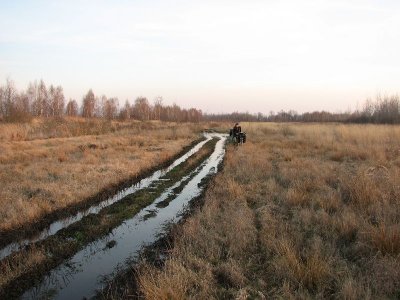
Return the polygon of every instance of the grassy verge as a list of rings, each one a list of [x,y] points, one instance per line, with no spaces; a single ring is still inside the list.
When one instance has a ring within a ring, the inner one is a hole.
[[[213,151],[216,143],[215,138],[205,144],[200,150],[183,163],[173,169],[165,175],[161,181],[131,195],[129,195],[118,202],[102,210],[99,214],[86,216],[80,221],[60,231],[55,235],[43,241],[36,243],[29,248],[7,258],[1,262],[0,269],[2,273],[0,295],[7,297],[14,297],[19,295],[25,290],[32,285],[50,270],[67,258],[70,257],[89,243],[107,234],[115,227],[119,225],[125,220],[130,218],[136,214],[139,210],[153,202],[163,191],[181,179],[183,176],[188,174],[203,162]]]
[[[152,171],[170,162],[182,153],[182,149],[187,150],[187,146],[197,139],[200,128],[188,126],[166,123],[149,124],[137,122],[132,122],[114,132],[101,132],[97,135],[77,136],[65,138],[39,139],[28,141],[6,141],[0,144],[0,180],[1,184],[0,195],[0,247],[5,245],[17,238],[31,235],[45,227],[55,220],[65,217],[91,205],[99,202],[114,194],[118,190],[138,181]],[[0,124],[0,133],[4,128],[5,124]]]
[[[397,299],[400,295],[400,198],[400,179],[399,140],[400,126],[288,125],[272,124],[242,125],[248,134],[248,142],[242,147],[228,148],[224,168],[214,179],[204,198],[204,206],[190,217],[174,234],[168,256],[161,268],[147,261],[143,262],[136,276],[141,296],[147,299],[254,299],[261,298],[307,299],[314,298],[374,299],[381,298]]]

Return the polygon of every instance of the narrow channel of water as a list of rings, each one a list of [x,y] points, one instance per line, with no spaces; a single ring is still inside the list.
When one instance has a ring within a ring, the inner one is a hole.
[[[70,259],[51,271],[49,275],[44,278],[41,284],[25,292],[21,299],[80,299],[93,297],[102,286],[101,278],[109,277],[128,261],[136,258],[143,246],[153,243],[164,233],[166,224],[178,221],[190,201],[202,192],[201,180],[210,174],[216,173],[218,166],[222,160],[225,153],[224,147],[226,136],[212,133],[211,137],[216,136],[220,138],[215,147],[214,151],[206,161],[192,173],[194,177],[188,182],[190,174],[168,189],[150,205],[143,209],[135,216],[114,229],[108,236],[90,244]],[[172,193],[173,189],[181,185],[187,182],[179,194],[171,200],[167,206],[161,208],[156,204],[167,199]]]
[[[178,165],[185,161],[200,149],[200,148],[213,137],[208,133],[204,133],[206,140],[200,142],[183,155],[178,158],[170,165],[167,168],[155,171],[153,174],[143,179],[139,182],[119,192],[115,195],[99,203],[79,212],[72,216],[58,220],[49,225],[48,227],[35,236],[15,242],[9,244],[0,250],[0,260],[28,245],[35,242],[43,240],[50,236],[55,234],[60,230],[80,220],[88,214],[96,214],[106,207],[111,205],[116,202],[117,202],[126,196],[136,192],[147,187],[154,182],[161,179],[161,177]]]

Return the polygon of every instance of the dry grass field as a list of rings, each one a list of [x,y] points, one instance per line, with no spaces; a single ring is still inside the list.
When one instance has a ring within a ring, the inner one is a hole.
[[[223,170],[217,175],[206,193],[204,206],[176,230],[168,258],[161,270],[147,262],[140,264],[138,281],[141,293],[148,299],[259,299],[272,298],[295,299],[323,298],[354,299],[399,299],[400,292],[400,127],[379,125],[297,124],[241,124],[248,135],[248,142],[240,147],[229,146]]]
[[[191,124],[180,124],[153,122],[112,122],[93,119],[72,118],[64,119],[35,120],[31,123],[19,124],[0,124],[0,220],[0,232],[7,232],[41,219],[51,212],[78,204],[87,199],[93,197],[103,190],[135,177],[146,171],[155,168],[176,156],[184,147],[199,138],[200,125]]]

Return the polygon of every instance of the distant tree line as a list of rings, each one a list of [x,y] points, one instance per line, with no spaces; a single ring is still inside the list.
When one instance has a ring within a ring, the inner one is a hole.
[[[396,124],[400,124],[400,100],[399,96],[395,95],[396,96],[378,96],[375,101],[368,99],[365,103],[363,109],[352,114],[349,121],[353,122],[362,123],[377,123]]]
[[[51,85],[47,87],[43,80],[37,81],[30,83],[25,91],[18,91],[13,81],[7,78],[5,85],[0,86],[0,121],[27,121],[33,117],[51,117],[74,116],[81,116],[87,118],[124,119],[172,121],[177,122],[198,122],[202,120],[202,111],[194,108],[184,109],[175,104],[171,105],[164,105],[162,97],[157,97],[151,105],[146,97],[138,97],[131,105],[127,99],[121,109],[119,106],[119,102],[118,98],[109,98],[104,95],[97,97],[91,89],[87,93],[83,98],[81,106],[73,99],[66,100],[61,86],[55,86]]]
[[[236,112],[228,114],[204,114],[204,120],[215,121],[244,122],[244,121],[253,122],[332,122],[355,123],[400,124],[400,97],[396,95],[394,96],[379,96],[374,100],[368,99],[361,110],[357,110],[353,112],[334,113],[323,111],[308,112],[300,114],[292,110],[286,111],[282,111],[275,113],[271,111],[269,114],[257,113],[258,114],[242,113]]]
[[[164,105],[162,97],[155,98],[152,104],[144,97],[137,97],[132,105],[127,99],[122,107],[120,107],[118,98],[109,98],[104,95],[97,97],[91,89],[84,96],[80,107],[75,99],[66,100],[61,86],[51,85],[47,87],[43,80],[33,82],[29,84],[26,90],[22,91],[17,90],[13,81],[7,78],[5,85],[0,86],[0,121],[27,121],[33,117],[47,117],[80,116],[87,118],[121,119],[154,120],[181,122],[218,121],[236,122],[240,121],[257,122],[327,122],[372,123],[400,124],[400,96],[379,96],[374,100],[368,99],[362,108],[352,112],[334,113],[323,111],[306,112],[300,114],[293,110],[285,111],[253,114],[249,113],[235,112],[227,114],[203,114],[201,110],[193,108],[189,109],[183,109],[177,105]]]
[[[242,113],[236,112],[228,114],[205,114],[203,119],[210,121],[251,122],[343,122],[347,120],[350,114],[346,113],[342,114],[326,112],[326,111],[306,113],[300,114],[295,111],[291,110],[287,111],[282,110],[276,113],[271,111],[269,114],[258,113],[256,114],[246,113]]]

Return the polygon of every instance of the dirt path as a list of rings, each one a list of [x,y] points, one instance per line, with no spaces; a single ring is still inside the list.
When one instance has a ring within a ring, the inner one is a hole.
[[[77,206],[76,210],[72,210],[72,214],[65,213],[68,215],[57,219],[57,216],[50,216],[41,222],[49,224],[40,231],[33,231],[27,230],[19,233],[14,239],[14,241],[7,244],[0,249],[0,260],[15,252],[16,252],[31,244],[45,239],[55,234],[62,229],[80,220],[84,217],[90,214],[96,214],[104,208],[113,204],[128,195],[147,187],[166,173],[187,159],[198,151],[205,143],[212,138],[208,137],[201,141],[197,141],[188,147],[181,153],[167,166],[165,168],[154,171],[150,175],[139,180],[125,188],[120,188],[113,194],[102,201],[81,209]],[[53,221],[48,223],[48,219]],[[2,243],[6,240],[2,238]],[[61,216],[65,214],[62,212]],[[34,228],[38,226],[31,226]]]
[[[99,206],[93,209],[89,214],[83,213],[80,219],[71,224],[67,224],[53,234],[33,243],[28,247],[3,259],[0,266],[2,273],[6,275],[0,282],[0,296],[13,297],[22,295],[26,299],[46,297],[60,299],[90,297],[102,286],[98,281],[99,276],[110,276],[127,260],[135,257],[143,245],[151,243],[158,235],[163,233],[163,224],[177,221],[180,217],[180,212],[202,189],[200,183],[208,174],[216,172],[218,165],[222,160],[224,153],[224,145],[225,137],[217,134],[208,134],[207,140],[198,145],[161,173],[154,173],[143,185],[123,192],[104,206]]]

